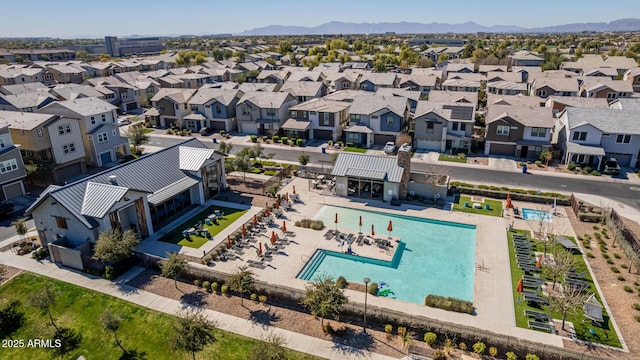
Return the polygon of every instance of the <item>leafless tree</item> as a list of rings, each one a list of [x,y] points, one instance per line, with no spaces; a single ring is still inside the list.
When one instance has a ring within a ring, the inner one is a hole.
[[[554,289],[559,277],[564,275],[572,268],[576,267],[576,262],[572,255],[567,252],[563,250],[553,252],[553,260],[546,260],[543,269],[548,275],[552,277],[553,281],[552,288]]]
[[[579,311],[587,300],[589,299],[590,294],[582,291],[576,287],[571,287],[563,286],[561,290],[548,296],[549,303],[551,308],[562,313],[562,329],[565,330],[565,325],[566,315],[572,312]]]

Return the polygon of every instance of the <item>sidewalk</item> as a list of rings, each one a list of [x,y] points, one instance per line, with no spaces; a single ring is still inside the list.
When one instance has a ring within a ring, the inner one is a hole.
[[[176,316],[184,306],[178,301],[166,298],[127,285],[126,281],[134,277],[145,269],[138,267],[134,267],[113,282],[65,268],[61,268],[48,261],[37,262],[29,257],[19,256],[4,251],[0,255],[0,263],[83,287],[133,303],[154,310]],[[353,359],[390,360],[394,358],[367,351],[339,345],[332,342],[274,327],[266,327],[255,324],[249,320],[210,310],[203,310],[208,318],[214,321],[219,329],[255,339],[261,340],[271,333],[278,334],[286,340],[286,347],[294,350],[329,359]]]

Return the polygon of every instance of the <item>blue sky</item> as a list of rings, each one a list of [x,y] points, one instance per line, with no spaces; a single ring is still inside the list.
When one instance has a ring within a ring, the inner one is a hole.
[[[291,25],[314,26],[330,21],[361,22],[394,22],[401,21],[429,23],[433,22],[454,23],[473,21],[482,25],[517,25],[527,27],[544,26],[580,22],[606,22],[625,17],[640,16],[640,0],[617,0],[610,2],[591,0],[541,0],[533,1],[511,0],[455,0],[451,1],[413,0],[321,0],[317,1],[299,0],[292,1],[276,0],[261,1],[247,0],[175,0],[171,1],[159,0],[108,0],[104,1],[86,0],[63,0],[43,2],[36,0],[14,0],[1,3],[0,36],[101,37],[105,35],[160,34],[238,33],[252,28],[270,25]]]

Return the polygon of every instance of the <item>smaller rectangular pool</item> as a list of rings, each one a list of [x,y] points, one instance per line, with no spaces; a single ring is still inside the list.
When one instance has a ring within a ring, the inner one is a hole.
[[[538,221],[542,220],[548,222],[552,222],[552,217],[550,213],[548,211],[535,209],[522,208],[522,215],[525,220],[533,220]]]

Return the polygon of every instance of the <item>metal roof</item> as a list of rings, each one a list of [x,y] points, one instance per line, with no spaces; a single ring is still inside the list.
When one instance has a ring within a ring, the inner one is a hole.
[[[82,215],[98,218],[103,218],[108,212],[114,204],[121,200],[129,189],[124,187],[99,183],[89,182],[86,186],[81,212]]]
[[[188,189],[192,186],[199,183],[199,180],[190,177],[186,177],[173,183],[159,190],[152,194],[147,197],[149,203],[153,205],[159,204],[184,191]]]
[[[200,169],[205,161],[210,158],[213,153],[214,155],[214,150],[206,148],[197,148],[181,146],[179,148],[179,169],[187,171],[196,171]]]
[[[337,159],[331,175],[338,176],[355,176],[364,178],[383,179],[390,182],[400,183],[404,169],[403,167],[398,166],[396,157],[387,157],[348,153],[340,153]]]

